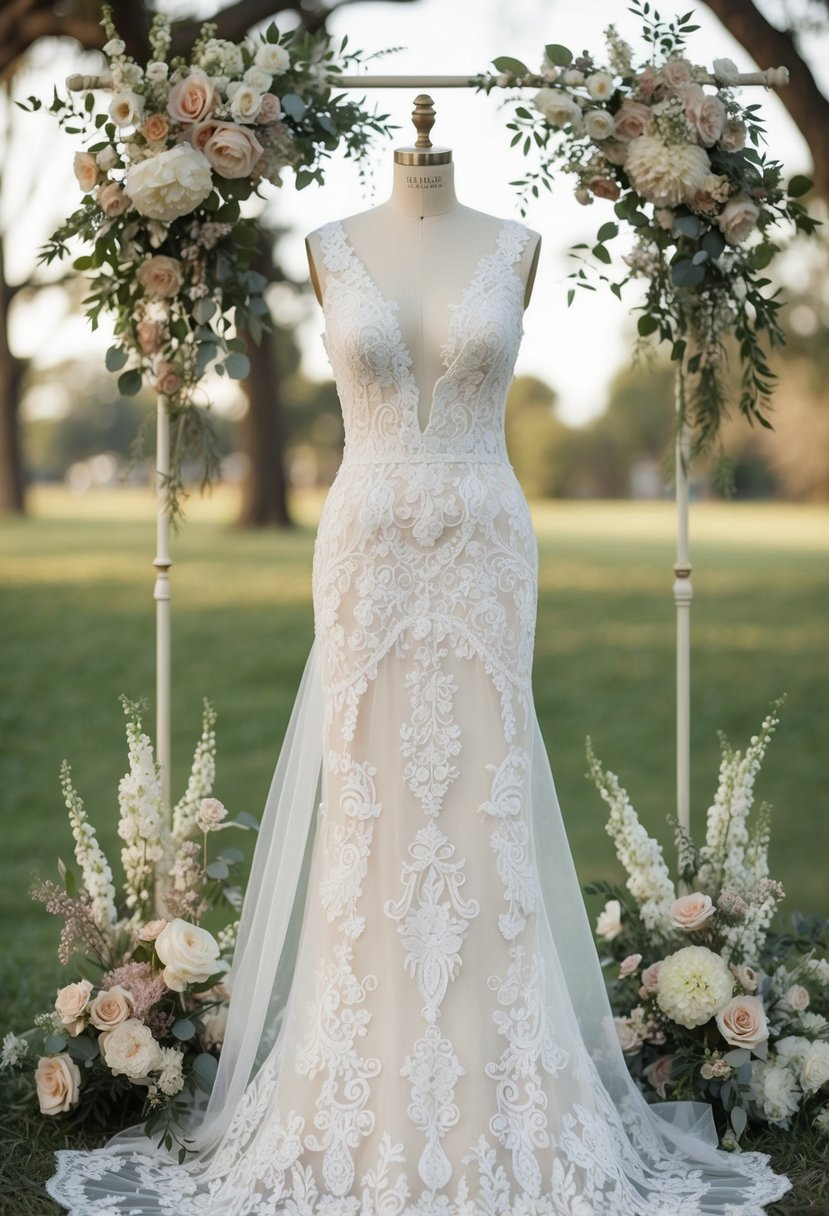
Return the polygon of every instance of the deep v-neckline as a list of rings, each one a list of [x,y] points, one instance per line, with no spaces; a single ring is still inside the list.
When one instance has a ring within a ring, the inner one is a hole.
[[[435,381],[432,388],[428,414],[425,423],[421,426],[419,413],[422,393],[413,370],[414,362],[410,349],[404,339],[398,319],[399,302],[388,296],[379,286],[361,257],[357,253],[341,220],[332,221],[332,227],[338,230],[350,259],[374,294],[376,300],[386,312],[397,353],[401,357],[406,383],[412,395],[412,423],[421,441],[428,435],[436,418],[435,406],[440,389],[450,378],[462,355],[466,341],[457,346],[456,328],[459,314],[467,307],[478,286],[486,263],[501,255],[503,235],[515,221],[507,218],[501,221],[493,248],[481,255],[476,264],[459,301],[448,305],[450,317],[446,340],[440,347],[444,371]],[[520,278],[515,274],[516,281],[520,284]],[[450,359],[452,348],[457,347]]]

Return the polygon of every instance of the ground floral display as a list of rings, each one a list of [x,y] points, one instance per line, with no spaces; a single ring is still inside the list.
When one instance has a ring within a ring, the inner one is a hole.
[[[712,1103],[724,1147],[735,1147],[750,1121],[789,1129],[793,1118],[801,1113],[829,1138],[829,960],[821,954],[829,944],[829,919],[794,917],[795,934],[774,934],[769,926],[785,891],[769,874],[770,807],[763,802],[753,813],[755,779],[777,721],[778,703],[742,753],[723,740],[719,784],[707,816],[705,840],[699,847],[674,818],[680,878],[688,893],[679,894],[658,842],[647,834],[616,776],[604,770],[588,741],[589,773],[611,811],[606,827],[627,874],[626,891],[601,881],[585,885],[585,892],[611,895],[597,919],[596,932],[620,1041],[632,1074],[650,1101],[693,1098]]]
[[[229,827],[256,829],[257,820],[243,812],[232,820],[223,804],[212,796],[216,749],[214,709],[205,701],[201,736],[196,747],[187,787],[166,823],[159,771],[150,739],[142,730],[140,706],[123,698],[130,765],[117,790],[123,883],[120,899],[113,883],[113,873],[64,760],[60,780],[74,839],[75,868],[59,861],[60,881],[37,881],[31,895],[62,921],[58,960],[79,976],[58,989],[52,1008],[37,1017],[35,1028],[4,1036],[0,1067],[33,1070],[35,1094],[43,1116],[66,1116],[75,1127],[88,1120],[102,1126],[143,1116],[148,1134],[158,1133],[170,1148],[176,1139],[185,1150],[177,1119],[178,1106],[198,1089],[209,1093],[215,1074],[230,993],[223,979],[232,959],[243,892],[235,877],[245,856],[239,848],[224,846],[211,858],[209,846],[216,832]],[[231,918],[217,938],[199,924],[209,909],[219,905],[229,908]]]
[[[339,147],[358,162],[366,159],[376,135],[390,133],[386,116],[335,93],[337,78],[362,60],[344,38],[335,46],[327,34],[281,33],[275,24],[238,44],[215,37],[216,25],[205,23],[188,56],[169,59],[170,17],[155,15],[150,31],[151,60],[143,66],[126,54],[108,5],[102,6],[108,71],[96,81],[111,100],[102,111],[98,89],[55,98],[49,107],[67,133],[82,137],[83,147],[73,159],[82,202],[56,230],[41,252],[42,262],[69,255],[69,240],[78,239],[89,250],[74,260],[75,269],[91,274],[91,291],[84,304],[94,329],[103,310],[113,315],[116,341],[105,357],[108,369],[119,374],[118,389],[124,395],[136,394],[146,382],[167,399],[174,427],[168,505],[175,518],[183,490],[182,463],[197,456],[205,484],[217,474],[215,438],[201,382],[208,368],[232,378],[244,378],[250,370],[242,330],[258,342],[269,327],[263,294],[268,281],[250,266],[259,236],[256,217],[242,212],[243,204],[266,185],[282,186],[284,170],[291,170],[297,189],[324,181],[325,160]],[[41,109],[42,101],[32,96],[22,109]]]
[[[781,303],[764,272],[779,251],[786,229],[811,234],[818,224],[798,199],[812,187],[809,179],[799,174],[784,185],[782,164],[758,150],[765,137],[760,103],[744,104],[737,99],[738,68],[728,59],[715,59],[712,72],[686,58],[685,38],[696,29],[690,12],[666,23],[646,0],[634,0],[629,10],[640,19],[649,56],[640,63],[612,25],[607,29],[605,56],[577,55],[557,43],[546,46],[539,74],[506,55],[493,61],[500,74],[477,77],[480,88],[536,83],[541,86],[529,103],[520,92],[513,100],[512,145],[536,163],[517,182],[525,215],[527,199],[552,188],[562,173],[571,177],[578,202],[608,201],[616,213],[599,226],[594,243],[573,246],[581,265],[571,276],[570,303],[579,289],[593,291],[596,276],[618,296],[629,279],[644,280],[647,289],[638,320],[639,354],[654,339],[667,342],[682,378],[678,422],[688,424],[693,452],[708,448],[717,437],[728,408],[726,341],[733,336],[743,375],[738,408],[751,421],[770,426],[766,411],[775,379],[762,343],[778,347],[785,339],[777,317]],[[636,235],[632,250],[622,257],[627,276],[614,282],[604,270],[615,260],[608,245],[624,228]]]

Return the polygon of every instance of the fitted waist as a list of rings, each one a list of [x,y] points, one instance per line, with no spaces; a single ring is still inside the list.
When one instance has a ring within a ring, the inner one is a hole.
[[[342,465],[404,465],[425,463],[496,464],[512,468],[506,452],[498,454],[461,454],[443,451],[439,452],[417,451],[409,453],[392,455],[353,455],[346,449],[343,454]]]

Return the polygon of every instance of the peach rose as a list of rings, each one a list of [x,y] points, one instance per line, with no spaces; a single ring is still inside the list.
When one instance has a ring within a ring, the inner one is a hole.
[[[261,101],[261,105],[257,115],[257,121],[261,124],[266,124],[278,121],[282,116],[282,111],[279,97],[269,92],[265,92],[262,96]]]
[[[642,954],[632,954],[623,959],[620,965],[619,976],[620,978],[629,976],[635,973],[642,959]]]
[[[256,137],[251,131],[232,123],[218,123],[210,138],[206,141],[202,150],[212,167],[220,176],[230,179],[249,177],[255,164],[264,150]]]
[[[155,386],[157,391],[166,396],[173,396],[182,386],[182,379],[178,365],[165,361],[159,364],[155,377]]]
[[[218,123],[208,120],[191,125],[187,130],[185,137],[192,145],[200,151],[204,152],[204,146],[216,130],[217,124]]]
[[[694,84],[685,89],[684,98],[686,116],[698,135],[700,143],[706,146],[712,146],[722,135],[726,119],[726,112],[722,102],[715,96],[706,94],[701,86]]]
[[[713,915],[715,909],[710,896],[699,893],[693,893],[681,897],[674,901],[671,907],[671,920],[674,925],[689,932],[695,931],[705,925]]]
[[[615,201],[620,197],[620,187],[616,182],[604,177],[596,177],[591,179],[586,183],[587,187],[592,194],[599,198]]]
[[[193,69],[188,76],[178,82],[171,88],[166,108],[174,121],[184,124],[194,123],[203,120],[215,107],[217,96],[213,85],[204,71],[200,69]]]
[[[731,1046],[752,1048],[768,1039],[769,1031],[766,1014],[761,1001],[758,997],[741,995],[733,997],[716,1015],[716,1022],[722,1035]]]
[[[676,59],[669,61],[662,66],[658,73],[659,80],[671,90],[675,92],[682,90],[691,84],[691,73],[690,64],[685,59]]]
[[[670,1083],[673,1057],[672,1055],[667,1055],[656,1058],[642,1071],[645,1077],[661,1098],[666,1098],[666,1086]]]
[[[74,157],[73,164],[73,170],[79,185],[84,193],[90,193],[99,180],[99,166],[94,156],[85,152],[77,152]]]
[[[55,1009],[62,1023],[73,1038],[81,1033],[84,1028],[86,1019],[85,1014],[88,1007],[93,986],[88,980],[82,980],[57,990],[57,998],[55,1004]]]
[[[596,923],[596,932],[598,936],[606,940],[612,940],[622,932],[623,928],[621,921],[621,905],[620,900],[607,900],[603,909],[598,915]]]
[[[649,965],[641,974],[642,986],[647,994],[651,994],[657,991],[659,970],[661,966],[661,960],[660,960]]]
[[[746,132],[745,124],[740,120],[731,118],[726,121],[719,141],[720,146],[724,151],[733,152],[742,150],[745,146]]]
[[[743,195],[730,200],[725,206],[717,221],[719,227],[727,243],[734,245],[741,243],[755,228],[759,215],[759,209],[748,197]]]
[[[35,1073],[36,1089],[41,1113],[45,1115],[54,1115],[69,1110],[78,1103],[80,1084],[80,1071],[77,1065],[66,1052],[47,1057],[40,1057]]]
[[[137,277],[147,294],[154,297],[167,298],[175,296],[180,290],[183,280],[181,264],[178,259],[162,255],[154,255],[145,261],[138,270]]]
[[[139,933],[140,940],[147,942],[154,941],[166,926],[168,922],[163,917],[146,923],[141,929]],[[149,324],[158,324],[151,322]]]
[[[131,1016],[132,1004],[132,995],[120,985],[114,985],[111,989],[100,991],[92,1002],[89,1008],[90,1021],[98,1029],[103,1031],[111,1029]]]
[[[652,114],[651,110],[648,106],[636,101],[626,100],[615,114],[615,133],[618,139],[626,141],[636,138],[644,133],[650,125]]]
[[[107,216],[112,217],[119,216],[125,212],[129,204],[129,200],[118,183],[111,182],[100,187],[96,196],[98,204]]]
[[[810,995],[808,990],[804,985],[795,984],[788,989],[783,999],[783,1004],[789,1009],[795,1012],[802,1012],[810,1005]]]
[[[169,124],[166,116],[160,113],[154,113],[147,117],[141,127],[141,133],[148,142],[159,142],[164,141],[167,137],[169,129]]]
[[[154,354],[162,347],[166,338],[166,328],[163,323],[148,318],[144,318],[136,324],[136,334],[139,346],[145,354]],[[152,940],[152,938],[145,938],[144,934],[148,926],[144,926],[139,935],[144,940]],[[153,925],[160,922],[153,921]]]

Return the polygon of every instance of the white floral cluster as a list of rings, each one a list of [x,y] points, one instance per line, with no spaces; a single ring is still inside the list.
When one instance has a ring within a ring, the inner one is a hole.
[[[149,737],[144,733],[134,708],[124,701],[125,709],[134,713],[127,724],[129,768],[118,786],[119,816],[118,834],[125,843],[121,855],[125,878],[126,903],[135,924],[142,924],[150,912],[156,869],[168,855],[167,832],[163,810],[163,799],[158,770]]]
[[[216,712],[212,705],[205,699],[203,706],[202,732],[195,749],[186,791],[173,810],[172,833],[172,843],[176,847],[194,831],[201,801],[211,795],[216,771],[216,736],[215,732]]]
[[[61,767],[61,786],[75,843],[75,857],[81,871],[83,886],[90,898],[92,917],[101,928],[108,929],[116,923],[115,890],[112,880],[112,871],[106,856],[98,843],[94,829],[88,819],[83,801],[73,787],[69,764],[65,760]]]
[[[240,919],[230,923],[220,930],[217,936],[220,954],[223,959],[232,960],[238,935],[240,924]]]
[[[646,832],[630,802],[629,796],[613,773],[603,771],[588,739],[588,759],[591,775],[610,810],[606,830],[614,841],[618,858],[628,873],[626,885],[636,900],[643,924],[657,938],[671,935],[672,930],[671,911],[677,895],[660,844]]]
[[[798,1110],[804,1097],[810,1096],[829,1085],[829,1042],[820,1039],[812,1041],[802,1036],[788,1036],[777,1041],[775,1054],[766,1061],[755,1063],[752,1072],[752,1096],[770,1123],[788,1126],[788,1121]]]
[[[11,1032],[6,1032],[0,1050],[0,1069],[11,1069],[20,1064],[28,1056],[28,1045],[26,1039]]]

